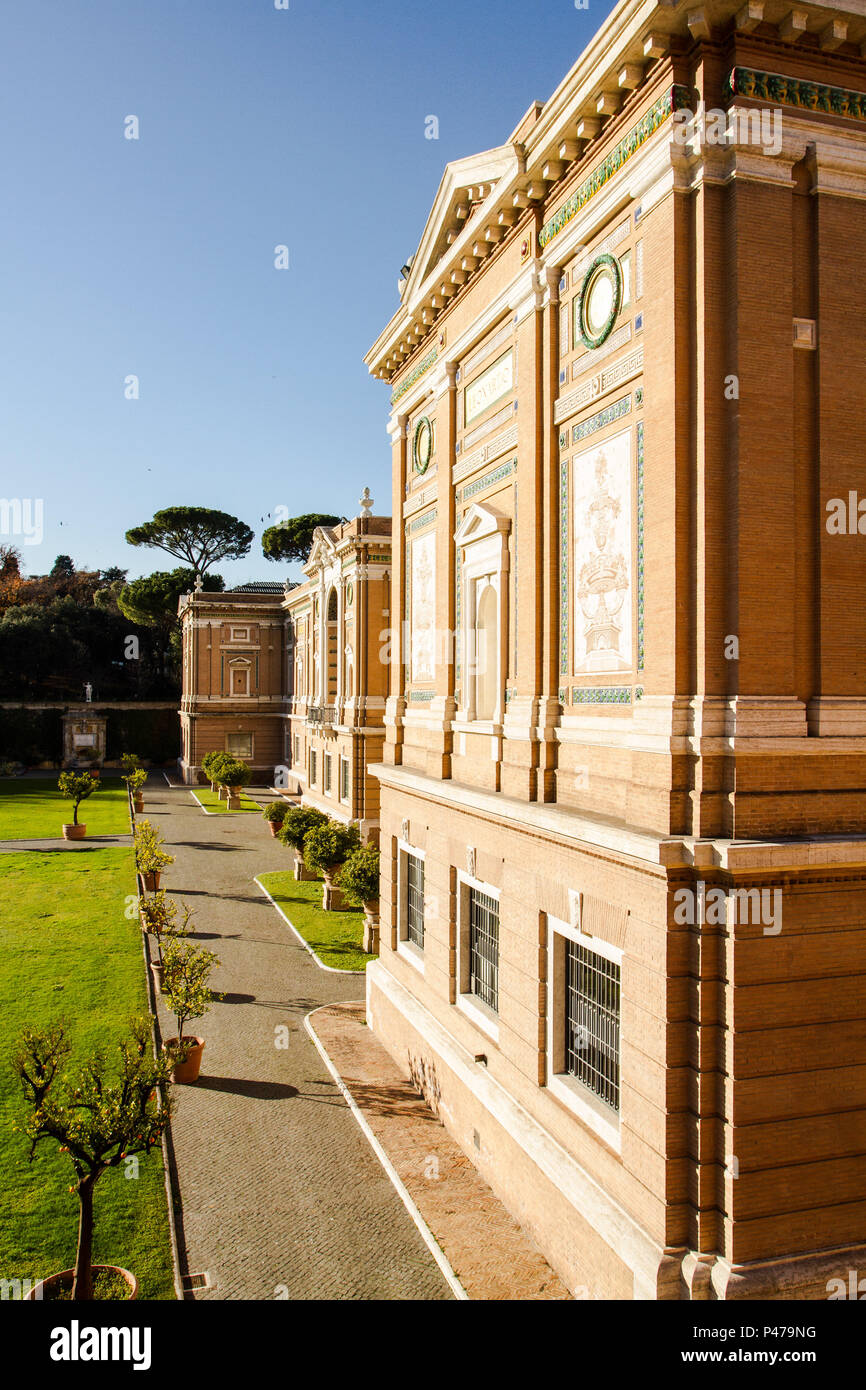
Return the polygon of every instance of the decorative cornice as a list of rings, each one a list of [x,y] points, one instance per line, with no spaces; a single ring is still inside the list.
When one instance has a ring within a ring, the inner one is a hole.
[[[578,187],[557,212],[543,227],[537,238],[542,249],[578,214],[585,205],[625,164],[634,154],[676,110],[688,107],[690,102],[688,88],[677,85],[665,92],[644,115],[641,119],[614,147],[603,160]]]
[[[728,77],[728,86],[731,94],[759,100],[770,101],[777,105],[840,116],[866,122],[866,93],[826,85],[805,79],[765,72],[744,67],[735,67]]]
[[[433,348],[415,367],[390,396],[392,407],[410,388],[435,362],[438,356],[438,348]]]

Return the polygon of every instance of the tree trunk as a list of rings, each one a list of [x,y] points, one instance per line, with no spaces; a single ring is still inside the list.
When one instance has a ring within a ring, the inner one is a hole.
[[[73,810],[73,824],[78,825],[77,818],[78,803],[74,803]]]
[[[72,1301],[93,1300],[92,1275],[93,1215],[93,1190],[95,1181],[95,1177],[88,1177],[79,1184],[80,1219],[74,1281],[72,1292]]]

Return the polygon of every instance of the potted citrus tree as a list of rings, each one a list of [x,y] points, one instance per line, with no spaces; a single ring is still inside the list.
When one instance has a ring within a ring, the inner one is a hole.
[[[306,868],[303,857],[304,838],[309,831],[318,826],[327,824],[329,817],[316,808],[302,805],[290,806],[283,819],[281,826],[277,833],[277,838],[285,845],[294,851],[294,876],[298,882],[317,878],[315,873]]]
[[[92,1264],[94,1228],[93,1190],[103,1173],[134,1154],[147,1155],[160,1140],[170,1115],[170,1101],[157,1099],[157,1092],[167,1082],[171,1066],[168,1058],[153,1056],[150,1027],[144,1019],[134,1019],[130,1026],[130,1035],[119,1043],[120,1063],[114,1075],[99,1052],[92,1055],[73,1077],[64,1070],[70,1051],[63,1025],[46,1030],[24,1030],[13,1064],[32,1113],[22,1129],[31,1142],[31,1161],[38,1144],[46,1140],[55,1142],[73,1165],[79,1206],[79,1227],[75,1266],[41,1281],[27,1294],[30,1299],[70,1298],[75,1301],[136,1296],[137,1279],[121,1266]]]
[[[262,811],[262,816],[269,826],[271,835],[276,837],[290,808],[287,802],[280,800],[274,800],[266,805]]]
[[[209,775],[212,780],[212,790],[216,790],[221,800],[228,796],[228,789],[223,777],[223,771],[236,761],[232,756],[225,752],[216,752],[209,765]]]
[[[77,773],[73,771],[64,771],[59,776],[58,787],[62,795],[73,802],[73,822],[61,825],[63,838],[69,840],[83,840],[86,835],[86,825],[78,822],[78,810],[81,802],[85,800],[97,789],[98,783],[89,773]]]
[[[211,991],[208,982],[213,969],[221,963],[215,953],[173,937],[166,945],[162,960],[163,968],[163,996],[167,1006],[177,1021],[177,1036],[165,1040],[163,1048],[172,1061],[171,1080],[179,1084],[188,1084],[198,1080],[205,1040],[197,1036],[184,1037],[183,1029],[187,1023],[202,1017],[208,1012],[213,1001],[221,996]]]
[[[140,900],[139,907],[142,929],[155,936],[157,944],[157,960],[151,964],[154,981],[155,992],[158,996],[162,992],[163,962],[162,937],[186,937],[190,931],[191,910],[184,906],[182,910],[183,916],[178,921],[178,905],[171,899],[166,896],[165,890],[157,890],[149,897],[144,897]]]
[[[345,825],[329,818],[324,825],[319,825],[308,831],[303,842],[303,856],[306,867],[322,875],[324,881],[322,905],[324,911],[338,910],[345,906],[343,895],[335,882],[336,874],[352,852],[360,846],[360,836],[356,825]]]
[[[133,798],[133,806],[135,814],[140,814],[144,811],[143,791],[148,775],[146,769],[138,768],[131,771],[123,777]]]
[[[378,849],[370,845],[363,845],[350,853],[338,873],[336,881],[348,902],[362,906],[365,914],[363,950],[368,953],[377,953],[379,946],[379,888],[380,854]]]
[[[217,791],[218,781],[216,774],[216,770],[219,763],[229,757],[226,753],[219,751],[213,751],[204,755],[201,762],[202,771],[210,783],[211,792]]]
[[[158,889],[162,870],[174,862],[174,857],[162,848],[164,837],[148,820],[143,820],[135,826],[135,849],[136,867],[142,875],[145,891],[154,891]]]

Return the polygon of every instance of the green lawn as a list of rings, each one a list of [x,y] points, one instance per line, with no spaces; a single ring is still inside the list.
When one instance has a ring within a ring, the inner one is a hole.
[[[54,779],[2,778],[0,782],[0,840],[41,839],[61,839],[61,825],[73,821],[72,802],[61,796]],[[88,837],[130,834],[127,788],[119,779],[101,778],[99,787],[79,806],[78,819],[87,826]]]
[[[74,1063],[98,1045],[110,1056],[129,1016],[148,1013],[139,924],[123,915],[135,885],[132,849],[111,847],[86,851],[34,851],[0,854],[0,1136],[0,1271],[4,1278],[41,1278],[74,1265],[79,1204],[68,1188],[74,1177],[68,1157],[60,1155],[50,1141],[42,1141],[31,1164],[28,1141],[11,1127],[26,1118],[26,1106],[9,1064],[22,1028],[67,1020]],[[94,1262],[121,1264],[140,1279],[139,1298],[174,1299],[162,1157],[159,1149],[140,1159],[137,1179],[126,1178],[122,1167],[105,1172],[95,1190]]]
[[[364,915],[362,910],[323,911],[321,907],[322,893],[322,881],[298,882],[290,871],[279,871],[259,875],[257,880],[277,903],[295,928],[313,950],[324,965],[355,971],[363,971],[367,963],[376,957],[361,951]]]
[[[211,792],[209,788],[198,787],[193,794],[207,811],[226,814],[228,809],[226,800],[220,800],[218,793]],[[261,809],[256,802],[242,794],[240,798],[240,812],[260,811]]]

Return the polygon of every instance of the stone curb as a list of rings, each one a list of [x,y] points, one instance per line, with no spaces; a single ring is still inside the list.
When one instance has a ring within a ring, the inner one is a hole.
[[[256,885],[266,896],[290,929],[299,942],[310,955],[318,967],[326,972],[351,975],[360,978],[364,978],[364,971],[329,966],[324,963],[287,916],[283,910],[256,876],[253,881]]]

